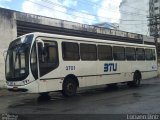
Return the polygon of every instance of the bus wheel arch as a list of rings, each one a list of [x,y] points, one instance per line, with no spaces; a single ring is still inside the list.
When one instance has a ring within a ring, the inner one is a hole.
[[[62,86],[62,94],[66,97],[71,97],[75,95],[76,95],[77,89],[79,86],[79,82],[76,76],[72,74],[68,75],[67,75],[64,79]]]
[[[138,70],[136,70],[133,75],[133,81],[128,82],[128,85],[132,87],[140,87],[142,76],[141,72]]]
[[[139,78],[142,79],[142,76],[140,71],[138,70],[137,69],[134,73],[134,75],[137,75],[138,75]],[[134,79],[134,77],[133,75],[133,79]]]

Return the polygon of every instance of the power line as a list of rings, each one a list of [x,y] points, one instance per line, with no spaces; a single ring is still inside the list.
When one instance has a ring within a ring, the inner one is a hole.
[[[145,17],[147,16],[143,14],[139,14],[132,12],[128,12],[121,10],[119,10],[121,13],[130,15],[141,16],[145,16]],[[91,5],[93,5],[99,7],[101,6],[96,3],[89,1],[85,1],[85,2],[80,0],[77,0],[80,2],[84,4],[86,4],[86,2],[89,3]],[[116,9],[106,9],[105,7],[101,7],[102,9],[107,10],[113,10],[110,12],[115,12]],[[137,8],[136,8],[133,9],[141,10]],[[142,10],[142,8],[141,11],[145,11],[146,10]],[[125,6],[127,6],[126,4]],[[132,8],[134,7],[130,7]],[[129,7],[129,6],[128,5],[128,7]]]
[[[141,21],[141,20],[122,20],[122,19],[113,19],[113,18],[107,18],[102,16],[98,16],[98,15],[93,15],[94,14],[86,13],[86,12],[78,11],[78,10],[64,6],[59,4],[54,3],[48,0],[46,1],[46,0],[42,0],[43,2],[46,2],[55,6],[62,7],[67,9],[78,12],[78,13],[86,14],[86,15],[94,16],[94,17],[98,17],[99,18],[99,17],[104,19],[110,19],[110,20],[121,20],[121,21]],[[68,14],[73,16],[75,16],[75,15],[63,12],[63,13]],[[31,0],[27,0],[33,3],[35,3],[35,2],[32,1]],[[37,4],[42,6],[42,4],[36,3]],[[76,17],[80,17],[80,16],[76,16]],[[89,20],[93,20],[93,19],[89,19]],[[48,6],[45,6],[46,7],[48,8]],[[62,11],[59,11],[59,12],[62,12]],[[84,17],[81,17],[81,18],[84,18]],[[85,18],[85,19],[88,19],[88,18]],[[57,12],[58,10],[56,10]],[[44,6],[44,5],[43,5]],[[50,9],[50,8],[49,8]],[[55,10],[55,9],[54,9]],[[94,21],[95,21],[95,20]]]
[[[128,5],[123,5],[134,9],[135,9],[143,11],[147,11],[145,10],[133,7]],[[88,3],[92,5],[100,6],[98,5],[97,4],[97,3],[89,1],[85,1]],[[81,1],[81,2],[83,1],[79,0],[77,1]],[[83,2],[85,3],[84,0]]]
[[[138,24],[120,24],[123,25],[144,25],[149,23],[140,23]]]
[[[48,3],[52,5],[59,6],[57,7],[62,7],[73,11],[77,11],[76,12],[88,15],[95,17],[99,17],[105,19],[113,19],[111,18],[107,18],[102,16],[94,15],[96,14],[91,14],[86,12],[80,11],[76,9],[75,9],[65,6],[58,4],[55,3],[48,0],[41,0]]]
[[[72,16],[78,17],[81,18],[90,20],[95,21],[97,21],[95,19],[91,19],[79,16],[68,13],[62,12],[64,11],[57,10],[47,6],[40,4],[36,2],[34,2],[30,0],[25,0],[28,1],[34,4],[38,5],[42,7],[46,7],[45,8],[53,10],[58,12]]]

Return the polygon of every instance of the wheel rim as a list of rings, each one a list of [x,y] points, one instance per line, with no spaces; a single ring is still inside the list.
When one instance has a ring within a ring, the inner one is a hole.
[[[74,91],[74,85],[72,83],[68,83],[67,88],[67,90],[71,95]]]

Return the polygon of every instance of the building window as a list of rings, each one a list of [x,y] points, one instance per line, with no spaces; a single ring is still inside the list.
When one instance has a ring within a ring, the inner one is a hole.
[[[80,45],[80,49],[81,59],[84,60],[89,60],[94,61],[92,60],[97,60],[97,50],[96,45],[90,44],[85,44],[81,43]]]
[[[154,10],[158,10],[158,7],[155,7]]]
[[[157,3],[158,1],[159,0],[154,0],[154,3]]]

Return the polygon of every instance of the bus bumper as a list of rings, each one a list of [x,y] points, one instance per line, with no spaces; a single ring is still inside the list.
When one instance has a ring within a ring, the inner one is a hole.
[[[34,81],[26,85],[20,86],[11,86],[7,85],[7,89],[10,91],[16,92],[20,92],[33,93],[38,93],[39,92],[38,85],[37,81]]]

